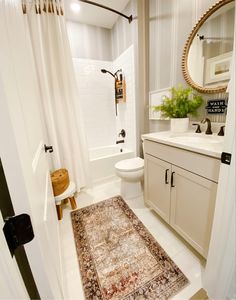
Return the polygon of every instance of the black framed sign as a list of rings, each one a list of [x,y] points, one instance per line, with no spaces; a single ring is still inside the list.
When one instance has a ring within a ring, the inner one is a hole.
[[[207,101],[207,105],[206,108],[208,114],[223,114],[225,111],[227,107],[226,100],[224,99],[215,99]]]

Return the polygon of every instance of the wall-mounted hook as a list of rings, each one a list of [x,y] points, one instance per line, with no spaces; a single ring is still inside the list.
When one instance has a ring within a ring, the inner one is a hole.
[[[53,151],[53,146],[50,146],[44,145],[44,149],[47,154],[47,152],[52,153]]]

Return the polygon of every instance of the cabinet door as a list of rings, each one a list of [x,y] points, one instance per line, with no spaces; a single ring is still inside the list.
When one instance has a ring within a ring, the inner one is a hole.
[[[171,164],[156,158],[145,153],[145,202],[155,210],[165,221],[169,223],[170,199],[170,184]]]
[[[171,218],[170,222],[172,227],[196,249],[200,253],[206,258],[208,250],[215,204],[217,184],[211,181],[180,168],[172,166],[173,178],[173,187],[171,189]]]

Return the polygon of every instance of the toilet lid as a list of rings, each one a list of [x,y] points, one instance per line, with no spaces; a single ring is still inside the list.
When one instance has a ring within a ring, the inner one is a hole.
[[[144,165],[144,160],[141,158],[137,157],[135,158],[123,160],[117,163],[116,162],[115,168],[120,171],[127,171],[125,172],[137,171],[143,169]]]

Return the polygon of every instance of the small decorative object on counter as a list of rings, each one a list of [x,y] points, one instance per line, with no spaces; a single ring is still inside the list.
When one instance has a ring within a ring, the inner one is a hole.
[[[59,169],[51,173],[51,178],[53,190],[54,196],[57,196],[61,194],[68,188],[70,180],[69,179],[69,175],[67,170],[65,169]]]
[[[207,103],[206,109],[208,114],[221,114],[225,113],[225,112],[227,108],[226,100],[224,99],[212,99],[214,100],[209,100]]]

